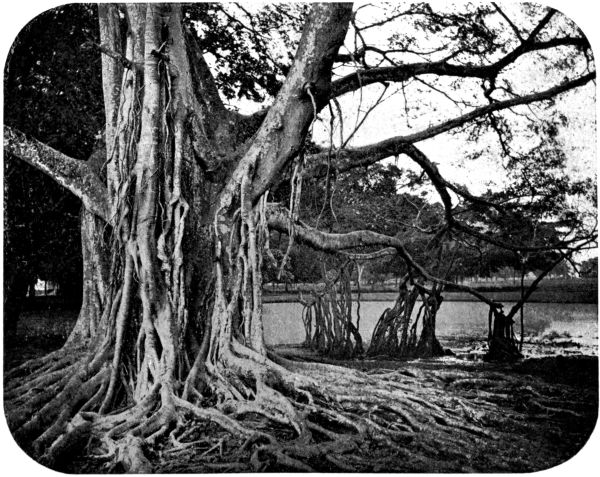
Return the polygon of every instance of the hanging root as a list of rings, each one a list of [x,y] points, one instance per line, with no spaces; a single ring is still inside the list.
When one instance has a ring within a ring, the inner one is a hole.
[[[418,298],[419,294],[418,288],[410,281],[410,277],[407,275],[400,284],[398,296],[393,307],[385,310],[379,319],[374,330],[369,348],[367,352],[367,356],[379,356],[406,357],[410,355],[416,344],[416,325],[419,319],[420,313],[417,316],[412,328],[410,327],[412,314]]]
[[[306,334],[304,346],[314,350],[325,356],[340,358],[351,358],[364,355],[363,341],[359,331],[360,319],[360,296],[357,302],[357,315],[356,322],[353,321],[353,302],[351,282],[351,277],[355,262],[348,261],[340,267],[337,277],[331,279],[323,267],[324,284],[321,288],[312,290],[308,299],[300,298],[304,306],[302,316]]]

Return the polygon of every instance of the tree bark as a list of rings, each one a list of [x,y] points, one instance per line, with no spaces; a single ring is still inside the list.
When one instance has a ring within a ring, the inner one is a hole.
[[[108,202],[109,198],[106,188],[101,180],[85,162],[67,156],[17,130],[4,125],[4,151],[13,155],[46,173],[64,187],[72,192],[81,200],[86,208],[101,217],[106,221],[110,221]]]
[[[236,130],[243,120],[224,109],[197,45],[184,28],[179,4],[134,4],[125,6],[103,5],[99,9],[102,46],[119,54],[102,56],[106,120],[106,170],[65,156],[10,128],[5,128],[5,149],[42,169],[81,198],[86,209],[82,214],[84,280],[83,303],[78,321],[65,346],[46,360],[31,362],[12,371],[11,377],[29,373],[28,382],[10,381],[7,414],[16,439],[35,457],[58,469],[64,452],[83,439],[126,447],[134,435],[151,444],[167,435],[187,415],[202,416],[235,433],[240,428],[226,414],[258,413],[287,424],[303,435],[307,427],[291,401],[313,382],[268,360],[263,334],[261,286],[261,260],[267,226],[264,193],[283,168],[298,155],[315,114],[315,100],[320,108],[328,98],[332,61],[345,36],[351,12],[349,4],[315,4],[307,22],[291,72],[263,124],[254,135]],[[130,471],[149,469],[141,451],[120,454]],[[38,393],[40,382],[49,384],[48,392]],[[127,29],[121,29],[120,17],[126,20]],[[213,406],[214,413],[201,410]],[[129,61],[118,62],[121,54]]]

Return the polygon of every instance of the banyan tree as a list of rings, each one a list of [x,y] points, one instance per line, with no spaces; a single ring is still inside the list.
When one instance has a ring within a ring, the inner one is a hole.
[[[293,198],[291,208],[269,202],[269,191],[283,181],[325,177],[334,169],[337,175],[396,155],[417,165],[438,194],[445,212],[445,226],[460,234],[519,249],[550,247],[546,244],[522,245],[497,240],[456,213],[457,202],[497,211],[503,208],[445,179],[434,163],[445,157],[429,157],[418,143],[468,125],[505,131],[500,119],[511,110],[525,111],[569,91],[585,89],[595,79],[586,39],[555,10],[529,9],[518,29],[492,6],[481,7],[478,13],[432,15],[428,4],[391,7],[382,23],[412,21],[411,28],[401,28],[389,52],[362,42],[368,25],[356,21],[360,12],[347,3],[311,4],[302,20],[302,31],[271,104],[248,116],[228,107],[181,4],[102,4],[98,6],[100,44],[94,46],[102,63],[105,147],[88,159],[70,157],[7,124],[4,128],[4,152],[45,172],[82,201],[83,302],[76,325],[64,346],[47,356],[27,362],[5,374],[5,403],[9,426],[17,442],[36,459],[60,469],[66,456],[94,448],[129,472],[151,471],[150,450],[158,445],[185,448],[186,430],[205,422],[241,438],[240,451],[256,469],[286,468],[309,470],[321,460],[334,469],[348,468],[338,457],[355,449],[365,437],[393,446],[421,428],[420,419],[432,426],[422,405],[403,397],[408,392],[382,387],[382,380],[335,367],[287,360],[268,350],[264,340],[261,266],[269,229],[279,230],[316,249],[335,252],[363,248],[392,249],[411,265],[414,275],[444,285],[407,252],[403,238],[364,230],[333,234],[308,226],[297,214]],[[429,82],[431,77],[439,79],[431,91],[446,87],[466,109],[432,113],[424,125],[405,133],[390,131],[390,138],[366,145],[305,149],[307,136],[323,110],[337,111],[336,100],[373,86],[396,84],[403,92],[411,80]],[[551,53],[551,65],[562,73],[543,84],[529,84],[510,68],[522,59],[542,64],[546,57],[540,53]],[[410,52],[421,28],[428,35],[458,29],[460,35],[438,48],[424,49],[417,60]],[[461,423],[460,431],[481,435],[475,423]],[[568,247],[582,238],[565,238],[551,246]],[[447,413],[442,421],[451,426],[459,420]],[[276,435],[260,424],[267,421],[273,429],[287,429]],[[465,91],[472,96],[475,83],[481,93],[465,102]]]

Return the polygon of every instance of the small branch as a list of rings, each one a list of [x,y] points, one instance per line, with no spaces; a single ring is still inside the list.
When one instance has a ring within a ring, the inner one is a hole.
[[[537,246],[510,243],[479,232],[471,226],[457,221],[453,214],[451,198],[448,189],[452,190],[466,199],[479,204],[494,208],[502,213],[502,208],[498,205],[476,197],[464,192],[448,183],[441,175],[435,164],[421,151],[413,145],[405,147],[405,153],[421,167],[430,179],[441,199],[445,210],[445,218],[449,227],[481,240],[485,242],[506,250],[510,250],[514,252],[568,249],[571,245],[579,240],[563,241],[549,245]]]
[[[335,62],[342,63],[358,62],[359,60],[363,59],[366,53],[367,49],[365,48],[361,48],[354,52],[350,52],[347,54],[338,53],[335,58]]]
[[[521,289],[521,297],[519,301],[514,305],[506,316],[507,319],[512,319],[516,314],[523,306],[537,287],[544,277],[548,274],[560,263],[565,259],[565,254],[561,254],[560,258],[554,262],[541,273],[538,276],[530,285],[525,293],[523,293],[523,289]],[[569,255],[575,252],[575,250],[571,250],[568,254]]]
[[[460,78],[478,78],[485,79],[495,77],[505,68],[527,53],[564,46],[572,46],[580,48],[586,48],[590,45],[584,37],[565,37],[536,42],[534,37],[540,31],[536,29],[526,41],[497,61],[487,65],[465,65],[450,63],[445,59],[440,61],[403,64],[398,65],[357,70],[337,80],[332,83],[332,96],[337,97],[371,84],[385,81],[392,82],[402,82],[414,77],[424,75],[450,76]]]
[[[512,29],[519,40],[522,42],[524,41],[517,27],[512,21],[498,5],[497,3],[493,2],[492,3],[498,13],[503,17]]]

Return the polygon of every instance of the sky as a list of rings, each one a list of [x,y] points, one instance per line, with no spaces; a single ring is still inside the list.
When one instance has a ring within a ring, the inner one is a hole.
[[[412,133],[423,129],[432,124],[460,115],[468,110],[457,106],[441,94],[426,88],[422,94],[412,89],[406,100],[409,110],[420,105],[425,112],[420,119],[407,120],[405,112],[405,98],[397,89],[396,93],[374,111],[349,145],[359,146],[385,139],[390,136]],[[481,158],[474,162],[465,161],[465,155],[483,146],[497,144],[496,138],[492,135],[478,138],[477,145],[467,141],[465,135],[453,136],[447,133],[417,144],[437,164],[442,174],[449,180],[466,185],[475,193],[482,193],[489,187],[502,187],[504,176],[500,159],[491,155]],[[561,132],[561,140],[567,152],[569,170],[574,176],[585,177],[595,170],[596,162],[595,108],[594,85],[586,85],[578,91],[565,94],[559,98],[557,108],[570,118],[570,122]],[[541,74],[540,69],[531,61],[522,61],[514,67],[515,72],[512,76],[525,79],[524,83],[534,85],[541,89],[547,88],[552,84],[559,84],[562,78],[549,78],[547,73]],[[392,26],[386,30],[380,29],[367,38],[368,42],[385,48],[389,34],[395,32]],[[365,109],[377,99],[383,87],[377,85],[362,94]],[[315,139],[328,143],[328,115],[325,111],[321,127],[316,129]],[[343,110],[352,110],[361,95],[356,93],[341,100],[349,106]],[[502,7],[512,18],[517,18],[517,14],[511,11],[510,5]],[[467,90],[458,96],[467,99],[471,92]],[[473,82],[472,90],[480,90],[479,82]],[[407,159],[398,165],[413,167]],[[346,119],[346,130],[354,121]],[[448,2],[436,2],[447,7]],[[417,57],[411,61],[420,61]]]

